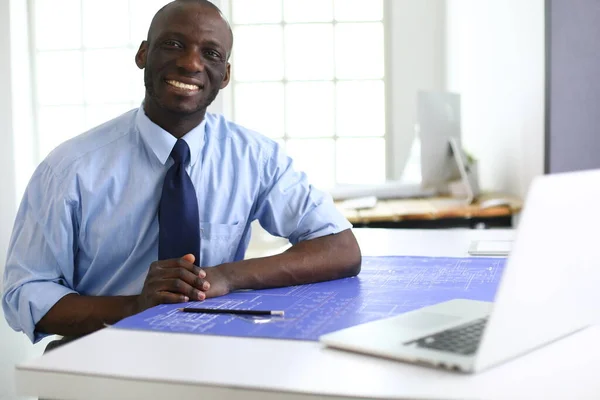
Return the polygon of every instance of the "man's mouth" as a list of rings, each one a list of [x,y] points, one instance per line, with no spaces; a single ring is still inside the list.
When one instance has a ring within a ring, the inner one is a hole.
[[[200,87],[197,85],[193,84],[189,84],[174,80],[166,80],[165,82],[170,85],[177,88],[188,91],[192,92],[199,91]]]

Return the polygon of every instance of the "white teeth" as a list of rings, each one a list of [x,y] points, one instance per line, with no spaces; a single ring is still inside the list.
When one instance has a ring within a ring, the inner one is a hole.
[[[167,80],[166,82],[171,85],[176,87],[188,90],[199,90],[199,86],[191,84],[188,84],[173,80]]]

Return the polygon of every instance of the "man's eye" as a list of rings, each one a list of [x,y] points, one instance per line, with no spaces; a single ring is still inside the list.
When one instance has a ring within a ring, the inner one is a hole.
[[[164,42],[164,45],[168,47],[173,47],[180,48],[182,47],[180,43],[176,41],[170,40]]]
[[[221,57],[220,53],[214,50],[208,50],[204,52],[206,55],[212,58],[220,59]]]

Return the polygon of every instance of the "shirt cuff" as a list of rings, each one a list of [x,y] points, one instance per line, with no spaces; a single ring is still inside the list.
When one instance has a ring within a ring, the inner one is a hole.
[[[53,335],[36,331],[35,326],[58,301],[63,297],[69,294],[78,292],[57,283],[49,281],[39,281],[37,282],[30,282],[22,286],[19,290],[16,311],[16,317],[19,321],[16,325],[26,334],[33,343],[36,343],[45,337]]]

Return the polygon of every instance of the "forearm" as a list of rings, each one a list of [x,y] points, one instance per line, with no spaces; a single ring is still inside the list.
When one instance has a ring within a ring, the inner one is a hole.
[[[337,279],[356,275],[360,272],[361,256],[359,247],[351,230],[347,230],[339,233],[297,243],[286,251],[280,254],[268,257],[246,260],[219,266],[229,281],[231,290],[246,289],[257,289],[295,285]]]
[[[40,332],[65,336],[80,336],[93,332],[102,328],[107,324],[112,324],[124,318],[136,313],[136,300],[137,296],[117,296],[111,297],[107,296],[103,297],[82,296],[75,294],[69,294],[60,299],[46,314],[36,325],[36,329]]]

